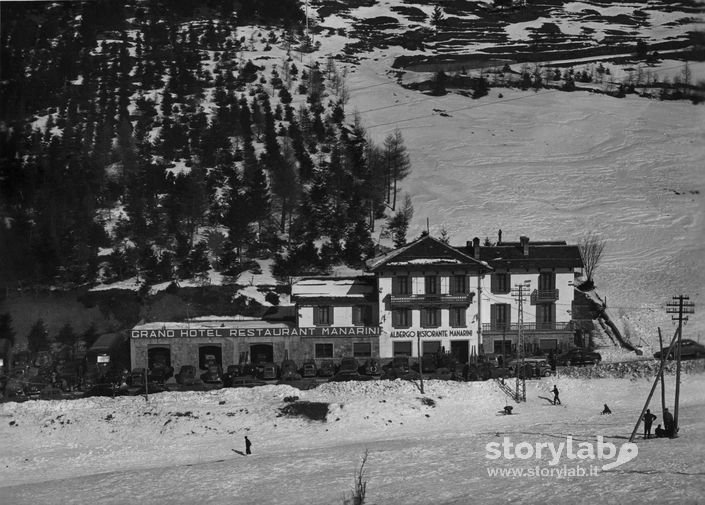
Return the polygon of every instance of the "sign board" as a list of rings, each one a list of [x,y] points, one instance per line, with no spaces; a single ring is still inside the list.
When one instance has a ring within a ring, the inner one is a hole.
[[[97,358],[97,363],[109,363],[110,361],[110,356],[108,355],[98,355]]]
[[[448,329],[425,329],[415,330],[411,329],[399,330],[394,330],[390,333],[391,338],[438,338],[461,337],[470,337],[474,334],[472,329],[456,328],[452,328]]]
[[[129,332],[132,339],[146,339],[196,338],[200,337],[215,338],[260,337],[310,337],[379,336],[382,328],[376,327],[331,327],[309,327],[305,328],[289,327],[267,328],[172,328],[165,327],[151,330],[141,329],[134,329]]]

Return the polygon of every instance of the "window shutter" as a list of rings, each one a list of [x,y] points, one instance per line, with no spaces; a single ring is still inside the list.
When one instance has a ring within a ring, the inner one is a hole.
[[[451,293],[450,287],[450,283],[451,279],[450,277],[443,276],[441,277],[440,278],[440,294],[447,294]]]
[[[497,305],[493,303],[490,307],[490,312],[491,312],[490,316],[490,320],[492,324],[493,327],[496,327],[498,322],[497,315]]]

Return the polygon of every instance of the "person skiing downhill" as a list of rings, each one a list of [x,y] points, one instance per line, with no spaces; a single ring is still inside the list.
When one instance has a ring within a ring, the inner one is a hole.
[[[250,455],[251,453],[251,447],[252,443],[251,442],[247,436],[245,436],[245,449],[246,455]]]
[[[554,395],[553,404],[556,405],[561,405],[561,402],[559,398],[559,391],[556,385],[554,383],[554,387],[551,391]]]

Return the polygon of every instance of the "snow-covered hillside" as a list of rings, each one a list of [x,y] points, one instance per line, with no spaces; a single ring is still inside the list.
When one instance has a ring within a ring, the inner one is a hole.
[[[508,438],[513,444],[560,443],[572,436],[575,442],[595,443],[598,435],[617,447],[628,440],[652,383],[652,379],[548,379],[527,382],[527,403],[514,404],[514,416],[500,414],[508,400],[492,381],[471,383],[426,381],[424,395],[413,382],[389,381],[330,383],[304,392],[284,385],[202,392],[162,393],[148,397],[92,398],[72,401],[7,403],[0,406],[0,435],[5,442],[0,453],[0,493],[3,504],[96,504],[341,504],[350,491],[362,456],[367,449],[367,503],[373,504],[564,503],[700,503],[705,493],[705,447],[702,434],[705,427],[705,374],[682,376],[679,439],[638,440],[638,457],[621,466],[591,477],[489,477],[487,468],[551,468],[547,460],[488,459],[487,444]],[[296,398],[300,401],[329,403],[326,422],[283,416],[280,410]],[[550,405],[554,382],[560,388],[563,406]],[[673,376],[666,376],[668,405],[672,406]],[[244,457],[244,435],[253,442],[253,455]],[[662,424],[658,392],[650,406]],[[563,458],[556,467],[575,466],[579,461]],[[613,415],[600,416],[604,402],[610,406]],[[582,465],[605,463],[585,460]]]

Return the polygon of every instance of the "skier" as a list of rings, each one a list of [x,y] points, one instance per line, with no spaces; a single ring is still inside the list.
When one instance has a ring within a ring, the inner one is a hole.
[[[663,416],[664,424],[665,431],[667,436],[672,437],[674,436],[674,420],[672,415],[669,411],[668,408],[664,408]]]
[[[648,439],[651,438],[651,429],[653,422],[656,418],[656,416],[650,412],[650,409],[648,409],[644,415],[644,439]]]
[[[247,436],[245,436],[245,449],[246,455],[250,455],[251,453],[251,447],[252,443],[251,442]]]
[[[612,413],[611,409],[609,408],[607,404],[604,404],[604,408],[601,414],[601,415],[610,414]]]
[[[558,405],[562,404],[559,398],[559,391],[556,385],[554,383],[554,387],[551,391],[554,395],[553,404],[555,405],[559,404]]]

